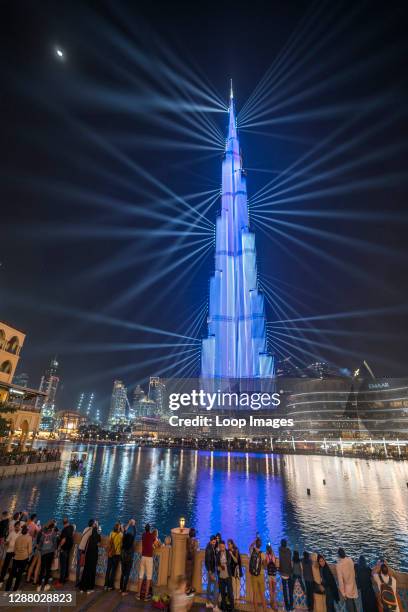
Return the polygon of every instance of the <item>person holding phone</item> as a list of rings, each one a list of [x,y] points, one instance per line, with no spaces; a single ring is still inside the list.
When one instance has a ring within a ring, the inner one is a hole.
[[[232,582],[232,561],[230,552],[226,548],[224,540],[220,540],[216,556],[217,569],[220,593],[222,602],[221,605],[222,610],[232,612],[234,609],[234,598]]]

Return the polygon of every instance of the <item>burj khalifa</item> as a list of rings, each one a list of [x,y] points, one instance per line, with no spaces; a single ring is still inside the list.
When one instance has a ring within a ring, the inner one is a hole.
[[[222,167],[222,204],[221,213],[216,220],[216,237],[215,270],[210,279],[209,297],[208,332],[207,337],[202,340],[201,365],[201,377],[208,379],[238,379],[271,378],[274,374],[274,357],[267,352],[266,327],[264,297],[258,288],[255,238],[255,234],[250,231],[247,199],[246,174],[243,168],[235,115],[234,98],[231,83],[231,89],[229,106],[228,133]]]

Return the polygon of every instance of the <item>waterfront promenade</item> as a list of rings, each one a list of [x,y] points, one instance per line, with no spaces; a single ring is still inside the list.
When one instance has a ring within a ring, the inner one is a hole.
[[[92,594],[81,593],[76,590],[76,604],[67,609],[77,612],[126,612],[136,610],[143,610],[148,611],[157,609],[152,606],[152,602],[146,602],[137,600],[134,593],[130,592],[126,597],[122,597],[121,593],[117,590],[107,592],[99,585]],[[408,576],[406,576],[407,589],[399,588],[399,593],[403,607],[401,612],[408,612]],[[206,609],[203,597],[199,594],[194,603],[192,609],[196,612],[204,612]],[[24,585],[24,593],[36,593],[36,588],[32,585]],[[307,608],[303,605],[295,605],[295,612],[306,612]],[[237,606],[239,610],[243,609],[253,612],[252,604],[248,604],[245,608],[242,604]],[[14,610],[25,612],[30,608],[26,606],[13,606]],[[75,590],[74,583],[69,582],[64,589],[71,592]],[[43,611],[48,611],[51,609],[46,606],[36,606],[34,610]],[[316,604],[315,609],[316,612],[322,612],[325,608]],[[58,592],[60,590],[51,587],[49,594]],[[284,612],[284,607],[281,601],[278,610]],[[358,612],[362,610],[360,602],[358,600]],[[338,609],[345,612],[345,607],[343,606]],[[402,575],[398,574],[399,582]],[[4,594],[0,593],[0,597]],[[55,608],[59,609],[57,605]]]
[[[0,454],[0,479],[16,476],[58,470],[61,466],[61,454],[59,449],[39,449],[37,450],[26,451],[22,452],[16,451]]]
[[[146,612],[156,610],[152,606],[151,602],[138,601],[132,593],[126,597],[122,597],[118,591],[105,592],[100,586],[90,595],[85,594],[78,591],[76,595],[76,604],[65,609],[74,612],[126,612],[136,610],[145,610]],[[61,610],[57,605],[53,608],[45,606],[37,606],[33,609],[39,612],[49,612],[50,609]],[[194,612],[204,612],[206,609],[204,604],[194,603],[193,608]],[[13,606],[13,610],[20,612],[26,612],[31,609],[26,606]],[[23,592],[36,592],[33,586],[29,585]],[[69,583],[68,588],[74,590],[74,585]],[[55,590],[50,590],[49,593],[58,592]]]

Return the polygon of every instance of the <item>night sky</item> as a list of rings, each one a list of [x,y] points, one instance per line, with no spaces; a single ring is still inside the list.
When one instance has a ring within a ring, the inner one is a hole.
[[[193,124],[203,120],[191,105],[203,105],[219,111],[217,103],[199,94],[212,88],[227,104],[229,79],[233,79],[237,112],[292,37],[276,81],[265,87],[265,115],[251,121],[270,123],[242,128],[240,137],[250,199],[268,181],[290,177],[289,166],[305,156],[296,168],[305,172],[283,186],[291,190],[270,200],[274,211],[263,212],[265,223],[279,231],[266,228],[251,211],[252,228],[256,231],[259,273],[281,297],[279,312],[266,303],[268,321],[295,318],[343,314],[308,322],[325,333],[325,338],[306,330],[307,343],[291,325],[279,329],[299,359],[309,363],[316,356],[353,370],[365,357],[377,376],[407,375],[407,162],[406,14],[401,3],[250,2],[240,8],[237,3],[45,2],[2,2],[1,188],[0,319],[27,332],[19,370],[30,373],[30,386],[36,387],[49,359],[57,353],[63,385],[58,398],[58,408],[74,408],[80,391],[95,392],[103,410],[116,376],[131,386],[162,367],[143,363],[173,350],[168,347],[133,351],[129,343],[174,342],[173,338],[102,320],[101,316],[183,334],[207,296],[209,277],[214,268],[212,249],[183,277],[186,264],[175,265],[190,249],[167,253],[179,238],[151,234],[168,223],[137,212],[148,207],[176,218],[178,212],[159,202],[171,192],[179,196],[219,189],[222,153]],[[204,113],[225,134],[227,116],[220,111]],[[213,222],[220,206],[219,199],[205,215]],[[164,275],[159,272],[174,262],[174,269]],[[64,58],[56,56],[56,48],[63,49]],[[289,345],[280,344],[281,357]]]

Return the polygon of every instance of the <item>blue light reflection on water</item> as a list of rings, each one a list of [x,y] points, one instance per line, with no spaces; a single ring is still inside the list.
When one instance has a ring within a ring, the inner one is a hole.
[[[319,456],[281,456],[266,454],[236,453],[141,448],[133,446],[73,446],[67,443],[63,452],[64,467],[59,473],[41,474],[2,480],[0,487],[0,509],[36,511],[43,522],[52,516],[59,519],[66,513],[81,529],[90,517],[97,517],[106,533],[117,519],[124,521],[134,515],[140,529],[146,521],[157,526],[162,537],[178,524],[179,516],[185,516],[187,525],[198,528],[200,542],[203,546],[211,533],[220,531],[224,538],[232,537],[245,552],[258,530],[265,544],[269,540],[276,549],[282,536],[295,548],[321,551],[334,561],[338,545],[342,545],[355,557],[364,552],[371,562],[384,555],[397,568],[408,570],[408,487],[408,463],[382,462]],[[83,477],[69,475],[69,456],[74,447],[89,452],[86,472]],[[306,494],[306,488],[311,488],[311,497]]]

